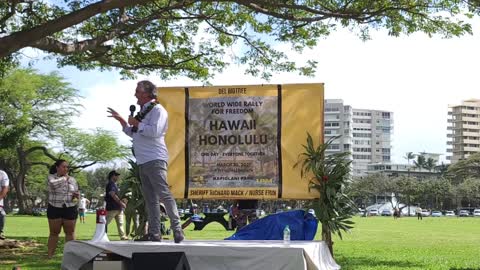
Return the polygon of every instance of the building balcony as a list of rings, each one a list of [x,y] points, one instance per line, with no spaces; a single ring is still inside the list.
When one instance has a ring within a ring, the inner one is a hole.
[[[461,111],[462,114],[477,114],[479,113],[475,110],[463,109]]]
[[[476,123],[480,122],[480,114],[479,117],[462,117],[462,121],[467,122],[478,122]]]
[[[467,129],[480,130],[480,125],[475,125],[463,124],[462,127],[463,129]]]

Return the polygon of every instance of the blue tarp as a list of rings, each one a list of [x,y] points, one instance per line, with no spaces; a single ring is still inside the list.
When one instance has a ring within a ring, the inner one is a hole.
[[[224,240],[283,240],[283,231],[286,225],[289,225],[291,233],[290,240],[313,240],[317,230],[318,222],[313,215],[302,210],[294,210],[292,211],[284,212],[267,216],[252,223],[244,227],[230,237],[229,237]]]

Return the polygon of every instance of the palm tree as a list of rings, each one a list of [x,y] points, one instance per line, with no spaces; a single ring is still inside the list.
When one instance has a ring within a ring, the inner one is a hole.
[[[349,232],[354,222],[350,220],[357,210],[353,201],[349,198],[345,192],[346,186],[349,181],[350,165],[351,161],[348,158],[349,152],[337,153],[326,156],[325,151],[332,142],[339,137],[334,137],[328,140],[325,144],[321,144],[315,147],[311,135],[307,133],[307,144],[303,145],[305,152],[301,153],[298,161],[294,167],[301,166],[301,177],[309,176],[309,188],[319,190],[320,197],[315,201],[317,204],[316,210],[318,214],[318,219],[322,225],[322,240],[326,242],[333,258],[333,248],[332,233],[337,234],[342,239],[341,231]]]
[[[436,160],[432,158],[428,158],[425,163],[424,166],[425,170],[426,168],[430,173],[436,166]]]
[[[414,152],[407,152],[405,157],[403,158],[407,159],[407,164],[410,165],[410,162],[409,161],[414,159],[415,158],[415,154],[412,153]]]
[[[444,164],[443,162],[439,165],[435,166],[435,171],[438,171],[442,177],[444,177],[448,170],[449,164]]]
[[[424,169],[426,164],[426,159],[424,155],[420,154],[421,155],[417,155],[417,160],[412,161],[414,162],[414,165],[416,169],[417,167],[420,171],[423,167]]]

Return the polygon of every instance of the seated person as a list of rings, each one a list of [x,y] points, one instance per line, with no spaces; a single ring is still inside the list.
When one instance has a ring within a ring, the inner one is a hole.
[[[237,232],[238,231],[249,223],[251,223],[258,219],[256,211],[258,207],[258,200],[238,200],[233,210],[233,214],[236,221],[237,228]]]

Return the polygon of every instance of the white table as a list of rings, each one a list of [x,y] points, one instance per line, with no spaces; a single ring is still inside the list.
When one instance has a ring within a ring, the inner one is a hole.
[[[192,270],[228,270],[233,269],[266,270],[272,269],[295,270],[303,269],[308,270],[331,270],[340,269],[329,253],[327,245],[321,241],[292,241],[287,245],[280,241],[184,241],[177,245],[173,241],[151,242],[117,241],[105,242],[77,241],[70,241],[65,245],[62,269],[67,270],[77,270],[90,261],[102,252],[107,251],[129,258],[136,252],[185,252],[189,263]]]

